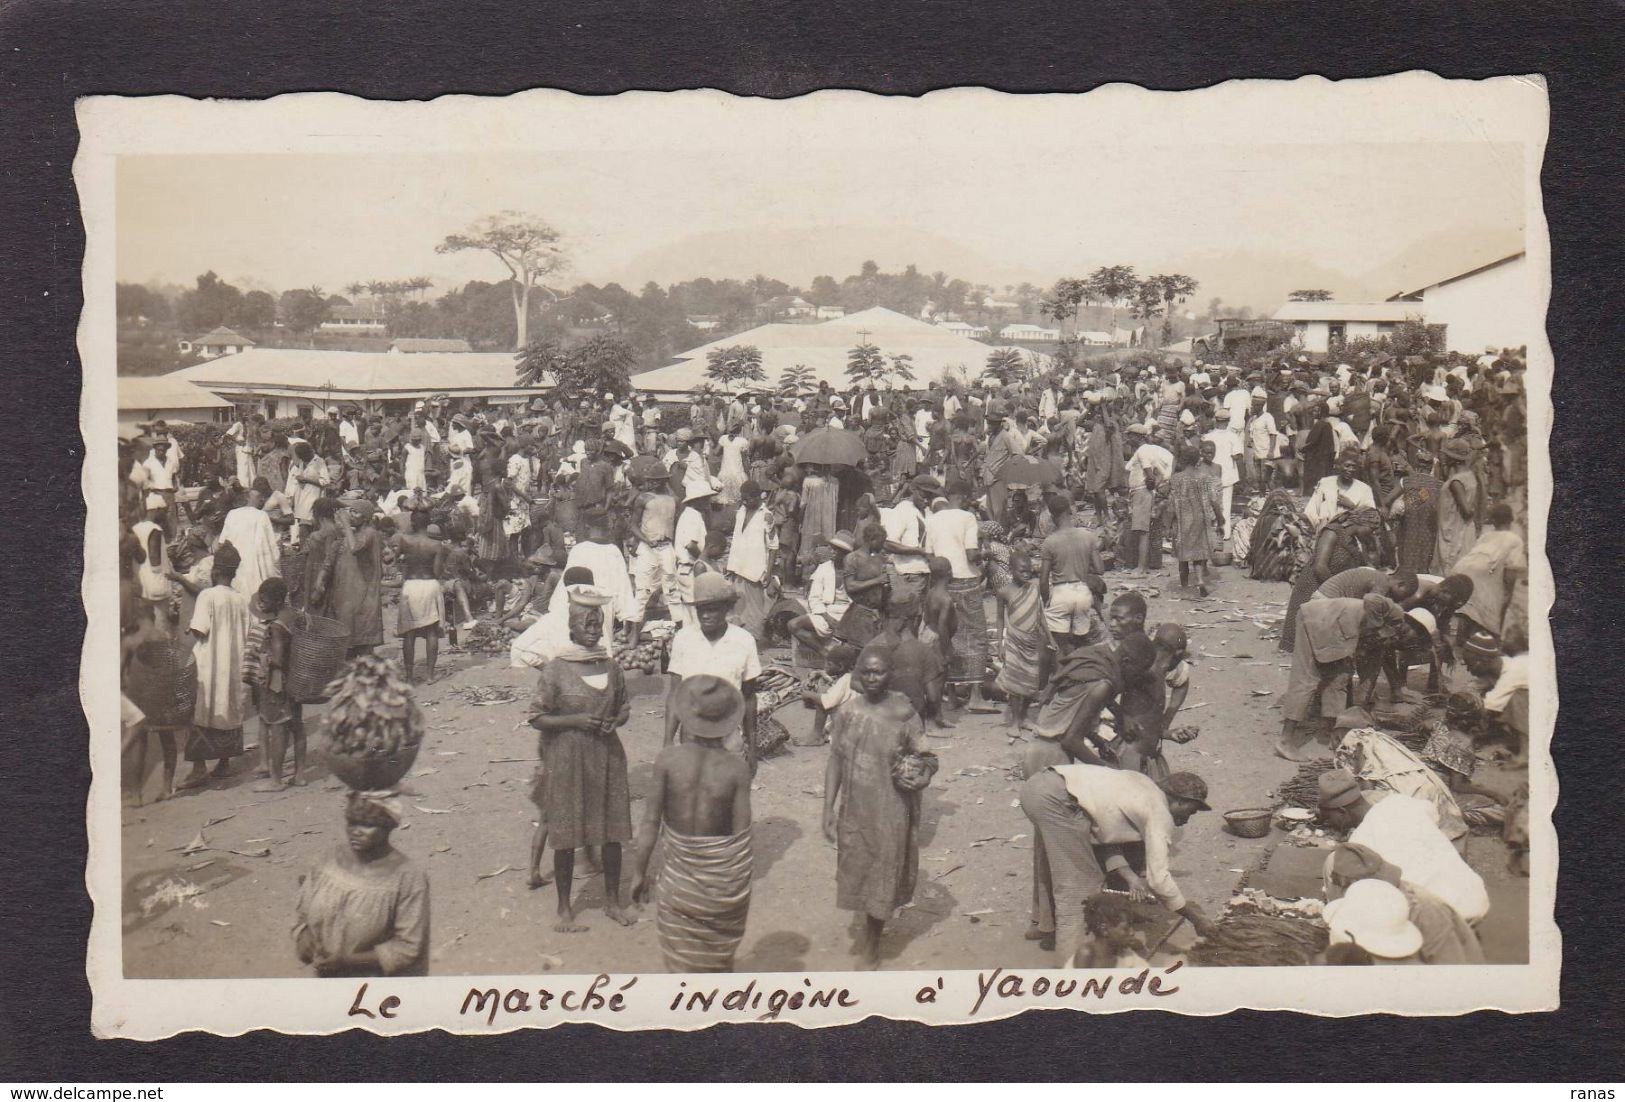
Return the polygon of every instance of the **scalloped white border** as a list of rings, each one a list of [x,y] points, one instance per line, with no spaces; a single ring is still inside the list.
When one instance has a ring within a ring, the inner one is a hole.
[[[1158,145],[1217,141],[1219,135],[1267,132],[1275,142],[1323,143],[1329,124],[1348,142],[1498,141],[1525,147],[1526,253],[1549,301],[1550,252],[1539,177],[1549,127],[1545,81],[1536,75],[1465,81],[1411,72],[1363,80],[1232,81],[1199,91],[1159,92],[1117,83],[1080,95],[1018,96],[979,89],[951,89],[911,98],[832,90],[776,102],[704,90],[594,97],[539,90],[498,98],[456,96],[418,103],[373,102],[333,93],[286,95],[266,101],[197,101],[176,97],[92,97],[77,104],[81,144],[74,166],[87,240],[79,347],[85,372],[80,427],[87,449],[80,482],[87,505],[83,599],[89,623],[82,655],[81,696],[92,734],[86,887],[96,905],[87,957],[96,1036],[152,1040],[191,1030],[233,1036],[257,1029],[321,1035],[358,1027],[389,1035],[431,1030],[486,1034],[582,1020],[620,1030],[703,1028],[721,1021],[758,1021],[773,990],[848,989],[855,1006],[783,1011],[777,1019],[806,1027],[846,1024],[874,1015],[933,1024],[991,1020],[1033,1009],[1070,1007],[1098,1013],[1150,1008],[1205,1015],[1241,1008],[1291,1010],[1336,1016],[1380,1012],[1412,1015],[1556,1009],[1562,943],[1553,916],[1559,848],[1551,817],[1559,786],[1548,748],[1556,712],[1555,660],[1548,620],[1555,585],[1544,550],[1552,489],[1550,459],[1552,356],[1544,332],[1530,335],[1529,358],[1531,649],[1545,689],[1531,698],[1531,964],[1416,969],[1181,969],[1162,978],[1174,995],[1121,994],[1122,973],[1106,998],[1030,994],[1035,978],[1083,980],[1098,973],[1017,970],[1025,995],[975,1002],[988,974],[975,971],[777,974],[690,977],[646,973],[625,994],[624,1010],[562,1011],[558,996],[590,987],[593,976],[434,977],[373,982],[369,999],[394,993],[403,1001],[393,1020],[348,1015],[358,984],[347,980],[126,980],[121,967],[118,693],[116,679],[91,673],[116,669],[116,409],[114,168],[118,155],[139,153],[438,152],[693,145],[694,135],[717,133],[758,148],[815,143],[821,133],[861,133],[881,113],[922,120],[949,116],[962,134],[1006,134],[1014,119],[1050,135],[1122,112],[1153,113]],[[755,1011],[669,1011],[673,995],[699,987],[728,993],[752,985],[764,997]],[[470,988],[527,991],[530,1008],[486,1017],[459,1013]],[[616,975],[601,991],[607,998],[633,977]],[[547,1011],[535,1008],[543,988],[555,996]],[[918,1001],[924,988],[936,989],[935,1002]]]

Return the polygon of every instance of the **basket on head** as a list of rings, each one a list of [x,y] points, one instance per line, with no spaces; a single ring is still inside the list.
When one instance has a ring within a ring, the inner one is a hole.
[[[290,629],[291,641],[287,684],[289,696],[301,703],[323,702],[328,699],[328,685],[340,672],[344,663],[349,643],[349,632],[339,621],[307,612],[303,617],[296,619]]]
[[[1247,838],[1260,838],[1266,836],[1270,830],[1273,813],[1270,808],[1251,808],[1228,811],[1222,814],[1228,830],[1237,836]]]

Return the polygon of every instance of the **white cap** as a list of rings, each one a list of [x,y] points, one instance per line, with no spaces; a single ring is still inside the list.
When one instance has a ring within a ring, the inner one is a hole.
[[[1254,386],[1251,391],[1251,397],[1256,398],[1262,398],[1267,399],[1268,395],[1264,387],[1260,386]]]
[[[1196,421],[1194,414],[1188,409],[1181,411],[1179,420],[1181,424],[1187,426],[1194,425]]]
[[[1437,640],[1438,636],[1437,620],[1433,613],[1424,607],[1408,610],[1405,614],[1406,618],[1425,629],[1431,638]]]

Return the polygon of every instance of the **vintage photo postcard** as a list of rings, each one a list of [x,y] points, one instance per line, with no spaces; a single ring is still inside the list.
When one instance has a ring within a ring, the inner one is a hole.
[[[96,909],[87,958],[98,1035],[151,1040],[182,1032],[499,1031],[585,1021],[625,1030],[764,1020],[819,1027],[879,1016],[952,1025],[1037,1010],[1448,1014],[1557,1006],[1555,692],[1546,538],[1552,363],[1544,328],[1551,264],[1540,193],[1548,104],[1538,75],[1465,82],[1412,73],[1362,81],[1242,81],[1177,94],[1116,85],[1077,95],[1011,95],[966,87],[909,99],[835,90],[777,102],[704,91],[387,103],[319,93],[257,102],[101,97],[81,101],[77,178],[87,236],[82,320],[86,635],[81,692],[93,735],[87,882]]]

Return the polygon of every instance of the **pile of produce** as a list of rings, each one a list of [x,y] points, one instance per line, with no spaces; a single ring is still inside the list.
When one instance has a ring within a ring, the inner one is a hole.
[[[1302,918],[1231,912],[1221,919],[1214,934],[1198,943],[1188,955],[1192,964],[1210,966],[1300,966],[1312,964],[1328,944],[1329,936],[1324,926]]]
[[[668,621],[658,621],[645,625],[639,644],[635,647],[631,645],[629,628],[617,632],[615,644],[615,659],[625,673],[660,674],[665,670],[671,639],[676,626]]]
[[[396,664],[374,655],[362,655],[347,665],[328,687],[331,702],[322,722],[327,763],[334,774],[349,787],[360,790],[386,789],[397,783],[411,767],[422,744],[426,723],[423,711],[414,699],[412,687]]]
[[[1287,581],[1294,577],[1313,544],[1314,531],[1288,490],[1278,489],[1268,494],[1255,524],[1247,556],[1250,577],[1260,580]]]
[[[1292,806],[1318,810],[1319,792],[1319,776],[1335,767],[1331,758],[1320,758],[1302,765],[1294,776],[1279,786],[1277,796],[1282,803]]]
[[[474,628],[460,634],[459,643],[463,650],[472,653],[499,656],[504,656],[509,653],[514,635],[494,621],[488,620],[479,620]]]

